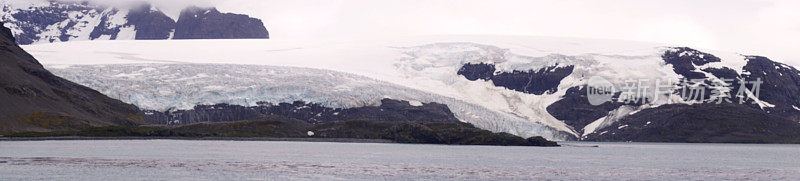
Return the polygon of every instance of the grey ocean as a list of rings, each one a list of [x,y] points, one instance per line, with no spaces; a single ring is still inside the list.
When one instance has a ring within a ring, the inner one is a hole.
[[[760,180],[800,180],[800,145],[752,144],[681,144],[659,143],[584,143],[566,142],[564,147],[553,148],[531,147],[463,146],[369,143],[290,142],[266,141],[114,140],[93,140],[89,141],[0,141],[0,180],[244,180],[423,180],[518,180],[541,179],[574,180]]]

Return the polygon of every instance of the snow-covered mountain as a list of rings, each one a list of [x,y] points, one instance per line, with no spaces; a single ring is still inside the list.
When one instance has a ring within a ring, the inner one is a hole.
[[[197,40],[152,42],[130,41],[98,42],[76,42],[61,44],[43,44],[23,47],[41,60],[55,74],[98,90],[105,94],[147,109],[166,111],[170,108],[191,109],[193,105],[223,103],[251,106],[256,102],[264,101],[276,103],[300,100],[332,107],[353,107],[379,104],[383,97],[423,103],[437,102],[447,105],[461,121],[469,122],[487,130],[507,132],[527,137],[537,135],[552,139],[570,139],[614,141],[780,142],[798,142],[800,127],[800,71],[790,66],[761,57],[635,42],[557,38],[493,36],[436,36],[403,38],[399,40],[382,40],[339,42],[302,42],[275,40]],[[587,85],[593,77],[600,77],[620,88],[632,80],[697,79],[698,82],[679,81],[661,84],[664,93],[643,95],[648,100],[660,100],[636,103],[621,101],[626,92],[619,89],[610,92],[614,101],[596,105],[588,101]],[[742,92],[743,103],[739,103],[735,93],[731,103],[717,104],[700,100],[721,97],[724,92]],[[698,87],[707,92],[696,99],[680,98],[682,87]],[[752,83],[741,87],[735,80],[761,80],[760,91],[754,92]],[[722,83],[728,86],[713,86]]]
[[[13,33],[19,44],[24,44],[62,42],[82,40],[134,40],[169,39],[194,39],[269,38],[268,32],[260,20],[243,15],[228,13],[222,13],[213,8],[188,7],[182,10],[178,17],[170,17],[160,10],[148,4],[144,3],[124,7],[108,6],[82,1],[59,1],[37,0],[25,1],[11,0],[0,3],[1,7],[0,19]]]

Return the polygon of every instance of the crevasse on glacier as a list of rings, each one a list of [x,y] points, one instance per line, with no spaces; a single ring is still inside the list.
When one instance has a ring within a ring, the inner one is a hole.
[[[335,108],[346,108],[380,104],[380,99],[387,98],[424,102],[436,102],[448,105],[458,119],[471,123],[481,128],[497,132],[507,132],[527,137],[542,135],[549,139],[568,139],[567,135],[551,128],[510,114],[491,110],[484,107],[428,92],[379,81],[365,77],[341,72],[317,69],[291,67],[221,64],[116,64],[112,65],[81,65],[48,67],[55,74],[90,87],[110,96],[146,109],[164,111],[171,109],[190,109],[196,105],[207,105],[221,103],[249,106],[253,106],[262,101],[275,103],[299,101],[312,102]]]

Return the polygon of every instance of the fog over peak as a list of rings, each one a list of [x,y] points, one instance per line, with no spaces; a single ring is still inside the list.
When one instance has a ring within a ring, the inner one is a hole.
[[[38,6],[47,5],[50,1],[86,3],[94,5],[112,7],[123,9],[131,8],[143,4],[150,4],[154,8],[163,12],[172,19],[177,20],[181,10],[187,7],[193,6],[202,7],[214,7],[213,1],[209,0],[8,0],[1,3],[2,4],[9,4],[15,7]]]

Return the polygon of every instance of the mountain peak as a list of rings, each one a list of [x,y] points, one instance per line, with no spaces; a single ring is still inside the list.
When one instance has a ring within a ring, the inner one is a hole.
[[[25,45],[30,44],[90,40],[154,40],[177,39],[229,39],[252,38],[268,38],[268,33],[265,26],[260,20],[246,15],[220,12],[214,7],[201,7],[191,6],[182,10],[180,18],[171,17],[147,2],[132,2],[124,6],[105,6],[100,4],[65,1],[50,1],[49,3],[26,6],[10,4],[3,4],[1,19],[11,30],[18,44]],[[176,22],[180,22],[179,26]]]
[[[240,39],[244,38],[265,39],[269,39],[269,34],[262,21],[258,19],[250,17],[246,15],[229,13],[221,13],[215,8],[204,8],[195,6],[191,6],[182,11],[176,25],[174,39]]]
[[[11,43],[16,42],[16,41],[11,30],[6,27],[5,27],[4,23],[0,21],[0,37],[4,38],[2,39],[3,43],[6,43],[8,41],[13,42]]]

